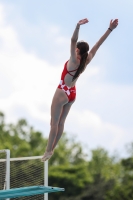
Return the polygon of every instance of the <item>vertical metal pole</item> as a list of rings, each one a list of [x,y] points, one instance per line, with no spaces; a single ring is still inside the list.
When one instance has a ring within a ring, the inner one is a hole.
[[[47,188],[48,184],[48,160],[44,162],[44,186],[46,186]],[[48,193],[45,193],[44,195],[44,199],[47,200],[48,200]]]
[[[5,150],[6,152],[6,189],[10,189],[10,150]],[[6,199],[9,200],[9,199],[10,198]]]

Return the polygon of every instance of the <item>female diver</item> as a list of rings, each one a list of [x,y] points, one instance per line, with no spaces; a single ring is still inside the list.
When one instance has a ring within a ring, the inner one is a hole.
[[[54,95],[52,102],[51,109],[51,127],[48,142],[45,153],[44,154],[41,160],[44,161],[48,160],[53,154],[53,152],[63,132],[64,127],[64,123],[72,105],[74,103],[76,96],[76,89],[75,84],[79,77],[86,68],[86,67],[90,62],[96,53],[98,49],[105,40],[116,27],[117,27],[118,23],[118,19],[112,20],[110,22],[109,27],[104,34],[93,47],[89,52],[89,46],[87,42],[81,41],[77,42],[78,38],[79,30],[81,25],[88,23],[88,19],[86,18],[81,20],[77,23],[77,24],[71,39],[70,53],[70,57],[68,61],[65,63],[63,71],[61,77],[60,83],[57,88]]]

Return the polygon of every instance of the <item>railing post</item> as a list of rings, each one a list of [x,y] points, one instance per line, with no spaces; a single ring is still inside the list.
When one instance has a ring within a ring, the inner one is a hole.
[[[44,162],[44,186],[48,186],[48,160]],[[45,193],[44,196],[44,200],[48,200],[48,193]]]

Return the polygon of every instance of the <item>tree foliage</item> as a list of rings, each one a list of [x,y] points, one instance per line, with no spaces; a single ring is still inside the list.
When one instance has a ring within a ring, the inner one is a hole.
[[[3,149],[10,149],[11,153],[11,157],[34,156],[41,155],[42,155],[44,151],[47,141],[48,140],[44,139],[43,134],[40,132],[39,131],[35,131],[33,127],[29,126],[29,125],[25,119],[20,119],[15,125],[13,124],[5,124],[4,118],[4,114],[2,113],[0,113],[0,148]]]
[[[133,143],[131,143],[130,148],[128,148],[130,156],[126,158],[120,160],[116,159],[116,156],[110,156],[106,150],[102,148],[93,149],[91,152],[91,159],[87,161],[87,155],[83,151],[82,145],[80,143],[76,142],[74,138],[68,138],[66,133],[64,133],[58,145],[55,150],[54,154],[49,161],[49,185],[65,188],[65,192],[61,193],[55,193],[49,194],[49,199],[52,200],[56,199],[61,200],[119,200],[123,199],[125,200],[129,200],[133,199],[133,195],[132,191],[133,185]],[[4,114],[0,111],[0,149],[11,149],[11,157],[38,156],[43,154],[47,143],[47,138],[44,138],[43,134],[39,131],[37,131],[31,126],[28,123],[25,119],[21,119],[15,124],[6,124]],[[34,166],[35,171],[35,175],[40,165],[39,163]],[[11,179],[15,179],[20,170],[19,168]],[[25,176],[27,172],[26,166],[23,166]],[[40,180],[41,174],[35,177],[35,178]]]

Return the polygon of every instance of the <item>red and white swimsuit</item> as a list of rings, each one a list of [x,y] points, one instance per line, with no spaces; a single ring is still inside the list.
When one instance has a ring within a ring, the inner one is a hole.
[[[68,61],[67,61],[64,66],[64,69],[61,76],[61,80],[59,86],[58,84],[58,88],[63,90],[66,94],[69,100],[69,102],[71,102],[75,100],[76,96],[76,87],[75,86],[73,87],[69,87],[65,85],[65,83],[64,79],[67,73],[68,74],[72,76],[75,76],[73,75],[69,72],[73,72],[77,70],[77,69],[70,71],[67,70],[67,65]]]

